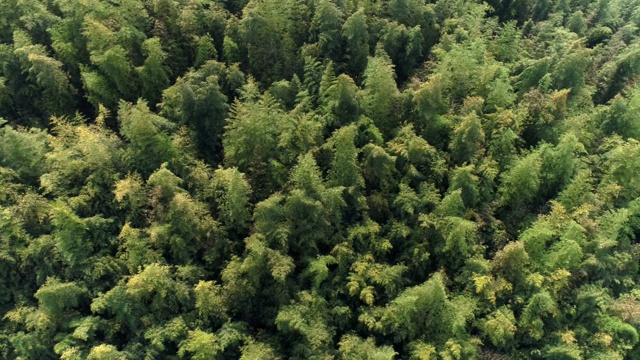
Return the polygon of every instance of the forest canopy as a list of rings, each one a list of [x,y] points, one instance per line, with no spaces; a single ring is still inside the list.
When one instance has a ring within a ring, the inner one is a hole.
[[[423,360],[504,359],[613,360],[640,358],[640,0],[82,0],[1,0],[0,13],[0,359],[268,359]]]

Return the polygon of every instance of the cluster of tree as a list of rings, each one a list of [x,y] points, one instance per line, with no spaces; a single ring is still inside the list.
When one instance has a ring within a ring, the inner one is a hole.
[[[388,0],[2,0],[0,8],[0,357],[11,359],[432,359],[640,359],[640,85],[640,0]]]

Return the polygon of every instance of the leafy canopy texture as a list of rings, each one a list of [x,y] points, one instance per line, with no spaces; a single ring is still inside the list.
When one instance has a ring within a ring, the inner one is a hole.
[[[129,360],[176,359],[307,360],[640,359],[640,0],[26,0],[0,0],[0,359]]]

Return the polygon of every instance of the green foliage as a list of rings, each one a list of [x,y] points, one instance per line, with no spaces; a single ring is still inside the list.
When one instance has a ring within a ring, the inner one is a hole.
[[[532,153],[518,160],[507,172],[503,173],[501,184],[498,191],[501,206],[502,205],[520,206],[526,204],[535,199],[540,186],[540,169],[541,165],[538,153]]]
[[[118,97],[122,97],[127,100],[131,100],[135,91],[135,82],[129,81],[134,75],[134,68],[127,51],[122,45],[113,43],[113,39],[119,38],[113,31],[99,21],[92,19],[87,19],[83,33],[87,40],[87,49],[90,53],[90,60],[104,80],[110,86],[115,86]],[[89,82],[85,80],[85,84],[88,88],[89,92],[100,96],[100,92],[109,90],[96,88]],[[116,104],[106,103],[105,105],[111,106]]]
[[[411,125],[400,127],[395,138],[387,144],[392,154],[397,156],[396,167],[405,175],[405,179],[413,183],[426,180],[437,183],[441,180],[446,171],[445,161],[440,153],[423,138],[417,135]]]
[[[640,250],[640,120],[639,0],[512,0],[508,1],[338,0],[6,0],[0,2],[0,307],[0,358],[15,359],[551,359],[640,359]]]
[[[369,37],[367,21],[367,17],[363,9],[359,9],[346,19],[342,28],[342,35],[346,41],[346,56],[348,60],[348,70],[351,75],[359,79],[365,68],[366,68],[369,54]]]
[[[28,79],[36,83],[42,92],[42,107],[47,115],[61,115],[68,114],[74,106],[73,96],[76,90],[70,85],[68,74],[64,72],[62,63],[54,59],[47,56],[35,53],[29,53],[27,60],[31,65],[28,71]],[[21,50],[17,48],[16,52]]]
[[[210,35],[206,35],[198,38],[197,52],[194,63],[194,67],[200,67],[209,60],[213,60],[218,58],[217,50]]]
[[[183,358],[186,354],[190,354],[190,358],[199,360],[203,360],[213,358],[219,355],[222,350],[214,334],[208,333],[198,329],[189,332],[188,338],[180,345],[179,355]]]
[[[161,90],[167,87],[170,83],[168,74],[169,70],[164,63],[168,55],[162,49],[160,39],[156,38],[151,38],[144,41],[142,47],[143,51],[146,56],[143,66],[136,69],[140,76],[142,89],[142,96],[153,105],[157,104],[160,100]]]
[[[409,28],[402,24],[392,22],[387,24],[380,39],[385,51],[390,57],[392,61],[396,66],[395,69],[399,79],[403,80],[409,77],[413,73],[414,69],[422,57],[422,46],[424,41],[420,26],[418,25],[412,28]]]
[[[65,204],[61,202],[53,205],[51,214],[52,218],[52,224],[55,228],[54,235],[56,242],[57,248],[63,256],[72,266],[86,260],[93,250],[93,244],[89,241],[87,234],[89,227],[86,220],[79,217]]]
[[[511,341],[513,341],[516,330],[515,318],[513,312],[507,308],[500,308],[488,316],[486,320],[482,324],[484,335],[490,339],[492,344],[497,347],[508,347]]]
[[[461,191],[461,197],[464,203],[465,207],[469,208],[475,206],[479,200],[478,181],[478,177],[473,174],[474,167],[470,166],[463,167],[454,169],[450,184],[450,191],[460,189]]]
[[[344,335],[339,343],[339,349],[341,356],[341,358],[351,360],[362,360],[366,359],[379,360],[392,360],[397,353],[390,346],[378,347],[376,346],[374,340],[371,338],[364,340],[355,335]]]
[[[640,149],[640,143],[633,139],[625,142],[619,142],[608,152],[604,155],[605,174],[603,178],[603,185],[608,184],[617,184],[621,186],[620,192],[619,196],[625,199],[632,199],[637,197],[640,193],[640,185],[636,176],[631,174],[637,174],[637,168],[638,164],[636,155]]]
[[[404,291],[384,307],[375,310],[372,318],[368,316],[361,316],[360,320],[366,324],[371,330],[377,330],[386,335],[392,335],[397,342],[418,340],[422,339],[444,344],[448,338],[453,335],[457,327],[463,326],[470,314],[470,308],[457,314],[456,303],[449,300],[441,275],[435,275],[434,277],[422,284],[408,289]]]
[[[62,316],[64,310],[70,308],[78,307],[80,295],[81,297],[86,291],[74,283],[61,283],[57,278],[48,278],[46,283],[33,295],[39,302],[39,307],[43,312],[47,316],[54,319]]]
[[[602,120],[601,125],[602,130],[609,134],[616,133],[626,138],[640,138],[640,129],[638,129],[638,123],[633,115],[638,109],[640,98],[640,93],[638,89],[634,89],[628,98],[619,97],[613,98],[610,105],[601,115]]]
[[[227,68],[219,62],[210,61],[203,64],[198,70],[189,72],[182,78],[178,79],[174,85],[164,90],[162,95],[161,114],[171,120],[181,125],[188,125],[193,132],[196,144],[199,150],[208,162],[215,162],[220,160],[218,154],[220,149],[223,129],[229,108],[226,95],[222,93],[222,85],[229,83],[232,75],[231,68]]]
[[[338,55],[341,51],[341,32],[343,20],[343,14],[339,7],[333,1],[327,0],[321,0],[316,3],[314,15],[310,24],[311,37],[317,42],[318,52],[327,58],[337,60]]]
[[[3,167],[11,169],[21,178],[22,182],[29,184],[35,184],[43,172],[42,164],[48,151],[46,132],[36,129],[25,130],[19,129],[17,130],[5,125],[0,131],[0,163]]]
[[[416,128],[419,134],[433,144],[441,148],[446,144],[450,125],[449,121],[443,116],[447,111],[449,101],[445,93],[445,83],[442,74],[435,74],[426,81],[421,84],[419,89],[415,92],[413,100],[416,106],[419,117]]]
[[[532,296],[524,308],[519,322],[522,329],[526,331],[528,336],[536,340],[540,340],[544,335],[545,320],[557,315],[558,310],[557,305],[549,293],[545,292],[540,292]]]
[[[329,172],[329,181],[337,186],[352,187],[363,187],[364,181],[358,163],[358,150],[354,143],[357,130],[355,126],[352,125],[347,127],[343,127],[335,131],[332,137],[333,149],[334,155]]]
[[[255,360],[259,359],[272,360],[277,360],[281,359],[276,353],[269,345],[262,343],[254,342],[250,342],[242,348],[242,354],[240,358],[242,360]]]
[[[351,78],[343,74],[337,77],[334,82],[330,84],[326,91],[322,94],[326,111],[325,119],[326,127],[330,129],[336,128],[343,125],[348,125],[357,121],[360,111],[357,95],[357,87]]]
[[[369,59],[367,67],[364,73],[364,86],[362,106],[367,116],[371,117],[376,125],[387,139],[393,135],[393,129],[397,127],[394,111],[396,99],[399,95],[395,82],[393,70],[393,66],[383,57],[373,57]]]
[[[92,348],[87,358],[91,360],[97,360],[126,359],[126,355],[120,352],[112,345],[108,345],[102,344]]]
[[[278,125],[285,121],[281,119],[286,116],[269,97],[258,103],[253,102],[245,104],[237,103],[232,111],[232,116],[227,126],[223,140],[225,151],[225,159],[228,166],[237,166],[240,171],[248,174],[251,178],[254,173],[261,175],[267,173],[270,164],[267,160],[273,158],[277,145]]]
[[[452,141],[449,147],[452,155],[458,164],[473,162],[483,156],[483,148],[485,136],[479,117],[475,113],[471,113],[463,117],[458,125],[454,128],[452,136]]]
[[[121,133],[128,142],[128,157],[130,160],[132,168],[138,171],[144,176],[148,176],[152,171],[156,169],[163,163],[171,160],[174,150],[169,136],[166,132],[174,126],[164,118],[152,113],[144,102],[138,101],[135,105],[127,103],[121,103],[118,113],[118,117],[121,124]]]
[[[236,46],[240,44],[246,48],[247,59],[241,59],[247,62],[251,73],[261,82],[270,83],[285,78],[289,78],[293,69],[289,66],[293,60],[294,50],[288,23],[288,19],[281,14],[281,9],[286,8],[285,1],[277,1],[273,2],[252,2],[246,8],[246,13],[240,21],[242,41],[234,41]],[[234,59],[233,42],[228,42],[224,52],[229,54],[226,59],[230,62]]]
[[[212,180],[212,185],[215,192],[215,198],[218,204],[218,208],[221,219],[225,224],[233,228],[242,230],[246,227],[250,219],[249,206],[249,197],[251,193],[251,189],[244,175],[235,168],[229,169],[224,169],[220,168],[214,172]]]
[[[326,325],[328,312],[325,300],[307,293],[301,293],[297,295],[301,298],[297,304],[286,306],[279,312],[275,322],[278,328],[284,335],[293,337],[299,335],[304,339],[291,350],[295,357],[318,357],[326,354],[334,334],[331,328]]]
[[[40,178],[41,185],[45,193],[55,194],[57,196],[66,195],[70,197],[79,196],[78,201],[104,205],[102,211],[107,212],[111,204],[109,202],[111,187],[117,177],[117,170],[125,168],[123,151],[121,141],[111,132],[99,126],[76,126],[70,121],[60,119],[55,128],[58,136],[49,138],[49,145],[52,150],[46,154],[46,172]]]

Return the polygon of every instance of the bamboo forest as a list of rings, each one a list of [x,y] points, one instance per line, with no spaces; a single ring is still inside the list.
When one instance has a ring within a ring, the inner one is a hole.
[[[515,359],[596,360],[640,360],[640,0],[0,0],[0,359],[120,360],[124,359],[501,360]]]

